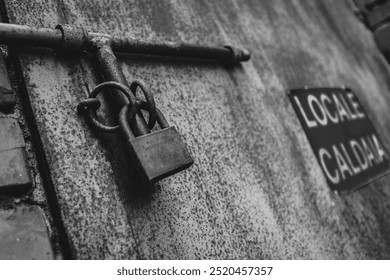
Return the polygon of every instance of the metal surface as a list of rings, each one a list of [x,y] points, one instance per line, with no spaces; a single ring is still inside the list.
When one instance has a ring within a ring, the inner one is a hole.
[[[136,167],[139,175],[144,184],[150,186],[156,183],[157,181],[172,175],[189,167],[193,164],[193,160],[179,134],[174,127],[169,127],[168,123],[159,110],[157,112],[157,121],[161,128],[161,130],[134,138],[133,134],[128,123],[128,115],[129,107],[125,106],[121,111],[119,117],[120,125],[127,140],[129,154],[131,159]],[[148,109],[147,103],[145,102],[143,107],[144,109]]]
[[[93,91],[90,93],[89,98],[79,103],[77,109],[79,113],[86,113],[88,118],[92,125],[101,130],[105,132],[115,132],[119,131],[120,127],[119,125],[114,126],[110,126],[104,125],[98,120],[96,115],[96,111],[100,106],[100,101],[96,97],[103,89],[107,88],[116,89],[116,93],[120,94],[124,94],[127,99],[132,101],[129,103],[131,106],[129,118],[131,119],[135,117],[135,114],[137,110],[136,106],[136,102],[135,98],[128,87],[126,87],[121,84],[117,82],[111,81],[107,81],[109,82],[104,82],[95,87]]]
[[[235,63],[242,61],[248,61],[250,58],[250,53],[248,50],[232,49],[232,47],[216,47],[200,46],[189,44],[161,43],[146,42],[130,40],[127,38],[114,37],[112,40],[112,47],[115,52],[131,53],[149,55],[169,56],[198,59],[209,59]]]
[[[13,45],[28,46],[37,47],[58,48],[63,41],[63,36],[62,32],[58,29],[44,28],[36,28],[28,26],[0,23],[0,43],[3,44]]]
[[[28,96],[31,110],[28,120],[34,119],[43,147],[39,154],[47,159],[47,170],[52,182],[49,186],[57,195],[60,212],[74,258],[85,259],[388,259],[390,255],[390,193],[388,176],[346,197],[335,197],[329,188],[302,128],[285,93],[286,89],[347,84],[354,88],[388,150],[390,141],[390,69],[373,42],[371,33],[358,21],[344,1],[239,1],[225,0],[208,1],[126,0],[110,1],[41,0],[37,1],[7,1],[7,10],[10,22],[35,26],[54,26],[59,22],[65,22],[91,30],[147,41],[170,41],[204,43],[216,46],[222,42],[250,48],[256,58],[241,67],[225,68],[218,64],[181,62],[177,60],[145,60],[130,56],[117,57],[127,81],[141,79],[152,89],[158,106],[172,125],[176,126],[194,157],[195,163],[190,170],[160,181],[160,188],[145,198],[132,198],[129,204],[121,191],[129,184],[127,164],[129,160],[124,148],[112,140],[114,134],[104,134],[104,139],[97,139],[83,118],[74,113],[75,107],[101,81],[96,70],[89,61],[45,55],[26,49],[18,49],[22,82],[27,86],[23,96]],[[107,148],[124,154],[122,161],[111,159]],[[114,115],[111,111],[105,111],[103,102],[98,114],[104,119]]]
[[[112,37],[106,34],[88,32],[78,27],[72,27],[68,25],[58,25],[55,29],[45,28],[37,28],[21,25],[0,23],[0,43],[4,44],[15,45],[53,48],[63,52],[72,52],[85,50],[92,50],[96,47],[93,42],[94,38],[99,38],[104,37],[108,39],[108,43],[114,52],[142,54],[148,55],[169,56],[198,59],[210,59],[233,63],[242,61],[246,61],[250,59],[250,52],[247,50],[242,50],[231,47],[217,47],[201,46],[190,44],[186,44],[164,43],[137,41],[122,37]]]
[[[156,113],[157,107],[156,109],[155,101],[153,95],[149,90],[141,81],[136,80],[131,83],[130,88],[130,90],[134,93],[135,97],[139,89],[140,89],[144,96],[146,100],[146,109],[143,109],[148,111],[148,125],[149,129],[153,129],[155,125],[157,116]],[[136,106],[140,107],[145,103],[137,99],[137,103]],[[133,113],[131,112],[129,116],[130,117],[128,117],[131,121]],[[131,108],[130,111],[134,110],[135,109]]]
[[[194,163],[192,158],[182,140],[180,135],[174,127],[169,127],[162,130],[128,140],[128,146],[131,157],[137,167],[138,172],[143,180],[144,184],[153,185],[158,181],[175,174],[188,168]]]

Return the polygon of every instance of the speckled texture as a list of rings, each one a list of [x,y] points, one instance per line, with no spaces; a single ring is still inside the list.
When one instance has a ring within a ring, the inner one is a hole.
[[[31,189],[32,182],[25,149],[25,144],[22,133],[17,121],[13,118],[0,116],[0,191],[0,195],[18,194],[19,195],[24,194]]]
[[[178,128],[196,162],[191,169],[162,181],[159,188],[149,197],[124,199],[121,190],[134,182],[125,180],[125,158],[117,158],[118,148],[111,145],[118,139],[105,137],[98,141],[83,120],[75,114],[75,105],[87,94],[85,85],[92,87],[97,81],[89,59],[62,60],[51,55],[22,52],[24,76],[60,203],[64,220],[76,258],[140,258],[145,259],[242,258],[305,259],[390,258],[390,190],[388,176],[345,198],[336,197],[331,193],[301,126],[286,95],[287,89],[306,86],[326,87],[347,85],[355,90],[389,151],[390,141],[389,115],[390,95],[389,68],[377,49],[370,33],[354,16],[345,1],[281,1],[166,1],[36,1],[32,3],[6,0],[11,22],[39,26],[54,26],[57,22],[81,25],[92,30],[142,39],[185,42],[219,45],[230,44],[251,49],[253,54],[251,61],[235,68],[225,68],[221,65],[168,59],[150,59],[125,56],[119,58],[127,79],[141,78],[153,90],[158,105],[170,123]]]
[[[51,246],[48,232],[46,227],[46,223],[40,208],[36,206],[19,205],[14,208],[5,210],[3,209],[0,210],[0,260],[50,260],[54,258],[54,254]]]

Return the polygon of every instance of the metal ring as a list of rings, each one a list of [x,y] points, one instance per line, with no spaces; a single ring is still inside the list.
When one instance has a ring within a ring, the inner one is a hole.
[[[135,106],[136,101],[135,97],[131,94],[131,91],[129,91],[129,88],[120,83],[113,81],[106,81],[108,82],[104,82],[96,86],[93,91],[89,94],[89,98],[96,98],[96,97],[101,90],[112,87],[117,89],[121,91],[127,98],[129,100],[130,104],[134,104],[134,107],[131,109],[136,109]]]
[[[89,99],[95,99],[101,90],[112,87],[117,89],[121,91],[127,98],[129,102],[130,116],[129,114],[130,119],[134,119],[134,117],[137,111],[136,100],[129,89],[129,88],[117,82],[113,81],[107,81],[109,82],[104,82],[95,87],[93,91],[89,95]],[[113,126],[108,126],[101,123],[97,118],[96,114],[96,110],[90,106],[87,109],[87,116],[95,127],[105,132],[112,133],[117,131],[121,128],[119,125]]]
[[[136,96],[137,88],[138,87],[141,89],[145,97],[147,105],[147,109],[146,109],[149,113],[148,127],[151,129],[155,126],[157,113],[156,115],[156,107],[153,95],[150,92],[144,84],[138,80],[136,80],[131,83],[130,88],[135,97]],[[142,102],[137,101],[137,106],[138,108],[141,103]]]

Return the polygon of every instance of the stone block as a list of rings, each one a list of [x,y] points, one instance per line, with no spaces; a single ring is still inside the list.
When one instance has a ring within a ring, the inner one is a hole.
[[[52,248],[50,239],[43,214],[40,208],[36,206],[17,206],[16,208],[5,210],[0,210],[0,260],[11,260],[54,259],[54,254]]]
[[[3,55],[0,54],[0,111],[8,112],[12,110],[16,103],[15,95],[13,93],[8,73],[5,61]]]
[[[11,195],[23,193],[31,188],[32,182],[25,149],[25,144],[21,130],[16,120],[4,116],[0,116],[0,190],[0,194],[11,194]]]

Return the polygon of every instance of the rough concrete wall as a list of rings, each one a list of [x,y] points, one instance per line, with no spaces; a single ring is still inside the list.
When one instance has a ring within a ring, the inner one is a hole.
[[[51,53],[39,53],[29,50],[19,50],[23,74],[38,130],[44,146],[52,182],[58,198],[63,221],[75,258],[179,258],[183,259],[202,258],[224,259],[247,258],[389,258],[390,254],[390,189],[387,176],[344,198],[334,197],[328,186],[286,94],[287,89],[306,86],[323,87],[347,85],[356,91],[389,151],[390,147],[389,115],[390,97],[389,68],[377,50],[370,33],[358,22],[344,1],[270,1],[53,1],[19,1],[5,0],[10,22],[38,26],[54,26],[58,22],[79,25],[92,30],[141,39],[219,45],[230,44],[251,49],[253,54],[251,61],[235,68],[226,68],[221,65],[167,59],[159,60],[131,57],[119,57],[127,80],[142,79],[153,90],[158,105],[170,123],[178,128],[196,161],[191,169],[162,181],[159,188],[148,197],[125,199],[122,191],[133,183],[124,174],[125,159],[118,159],[112,143],[121,138],[102,136],[98,139],[75,110],[76,105],[99,80],[90,58],[57,58]]]

